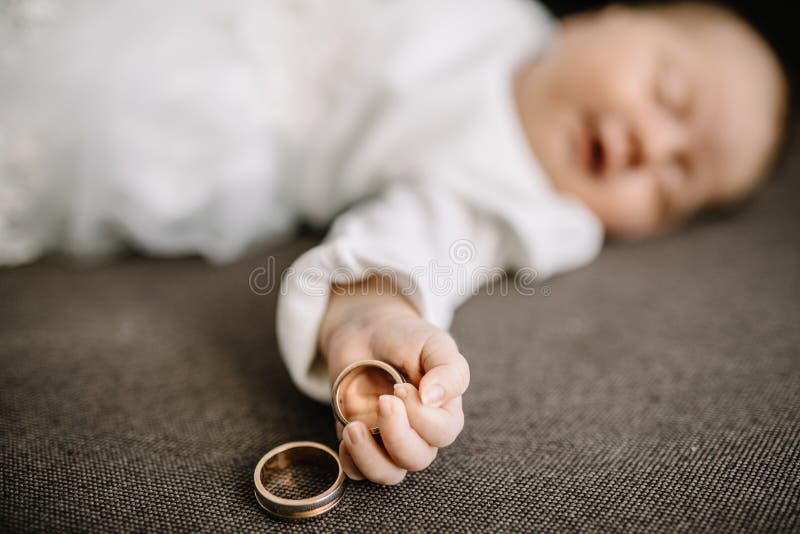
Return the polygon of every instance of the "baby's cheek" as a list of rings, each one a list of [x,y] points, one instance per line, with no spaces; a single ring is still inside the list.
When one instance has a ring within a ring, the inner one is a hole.
[[[640,176],[627,176],[611,179],[602,192],[603,198],[604,213],[600,215],[610,233],[624,237],[642,237],[652,234],[660,227],[662,213],[657,186],[654,180],[650,180]]]
[[[596,112],[623,113],[631,106],[638,107],[641,100],[650,95],[646,90],[655,58],[650,41],[635,32],[637,46],[632,46],[630,39],[621,38],[623,29],[615,28],[593,36],[587,43],[572,47],[561,59],[561,90],[569,93]]]

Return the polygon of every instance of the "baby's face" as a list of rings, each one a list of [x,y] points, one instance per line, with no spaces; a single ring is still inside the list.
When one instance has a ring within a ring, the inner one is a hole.
[[[574,17],[564,23],[552,47],[542,57],[520,70],[516,80],[518,108],[535,155],[558,188],[581,199],[602,220],[610,234],[641,238],[665,230],[707,204],[730,202],[746,195],[758,179],[777,140],[783,86],[779,67],[767,47],[747,28],[731,20],[707,22],[700,27],[689,26],[657,12],[615,6],[598,12]]]

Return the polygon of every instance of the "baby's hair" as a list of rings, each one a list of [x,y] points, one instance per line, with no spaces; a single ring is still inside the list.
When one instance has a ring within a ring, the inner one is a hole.
[[[636,4],[638,8],[664,15],[684,27],[693,30],[701,29],[709,20],[726,20],[746,30],[761,44],[771,57],[778,74],[778,83],[776,84],[777,102],[774,119],[774,141],[765,155],[752,184],[733,200],[713,206],[714,210],[728,211],[742,206],[766,180],[773,173],[775,169],[788,155],[788,148],[795,133],[790,126],[797,104],[789,81],[790,77],[777,45],[771,41],[768,33],[759,28],[735,8],[710,0],[668,2],[670,1],[657,0]]]

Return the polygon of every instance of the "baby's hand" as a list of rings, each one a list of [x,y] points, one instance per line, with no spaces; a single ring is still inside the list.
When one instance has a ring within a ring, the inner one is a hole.
[[[343,401],[350,423],[344,428],[337,422],[337,433],[340,439],[340,457],[348,477],[356,479],[366,478],[380,484],[396,484],[403,479],[407,471],[417,471],[425,468],[434,460],[438,447],[447,446],[455,440],[463,427],[462,395],[469,384],[469,366],[450,335],[422,319],[406,299],[387,290],[381,295],[375,278],[362,283],[354,295],[332,294],[320,332],[320,347],[327,360],[332,382],[347,365],[356,361],[374,359],[385,361],[402,371],[411,382],[394,386],[394,395],[384,394],[375,402],[375,395],[382,383],[380,373],[365,372],[355,376],[343,394]],[[374,439],[364,421],[376,412],[383,447]]]

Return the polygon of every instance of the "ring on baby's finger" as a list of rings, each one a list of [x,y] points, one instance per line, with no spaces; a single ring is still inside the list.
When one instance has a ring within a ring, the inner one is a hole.
[[[342,400],[340,396],[340,392],[344,380],[350,373],[359,368],[364,367],[375,367],[380,369],[387,373],[393,380],[395,384],[400,384],[405,382],[403,375],[393,366],[385,362],[378,360],[362,360],[349,365],[340,373],[334,382],[331,392],[331,403],[335,417],[345,427],[349,422],[342,410]],[[370,432],[374,435],[379,435],[380,432],[378,427],[371,427]]]
[[[316,516],[328,511],[337,505],[343,495],[346,476],[338,456],[333,450],[319,443],[307,441],[287,443],[273,449],[263,456],[255,468],[254,477],[256,498],[261,507],[272,514],[287,519],[301,519]],[[325,485],[328,479],[333,481],[320,492],[319,479],[302,480],[303,469],[311,466],[323,469],[330,476],[322,478]],[[275,481],[279,487],[289,481],[289,487],[284,487],[284,496],[276,495],[276,488],[271,490],[266,487]],[[310,497],[287,498],[287,493],[293,497],[302,494],[312,493]],[[295,473],[290,470],[293,465],[301,471]]]

